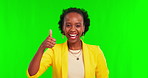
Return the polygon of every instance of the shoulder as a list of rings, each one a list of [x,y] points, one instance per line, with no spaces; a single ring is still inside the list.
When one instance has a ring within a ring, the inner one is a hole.
[[[86,45],[89,50],[90,51],[98,55],[98,54],[102,54],[102,49],[101,51],[100,46],[87,44]]]
[[[88,49],[93,50],[98,50],[99,46],[95,45],[85,44],[86,45]]]
[[[60,44],[54,44],[56,45],[52,48],[59,48],[64,44],[62,43]]]
[[[63,43],[59,44],[55,44],[54,47],[50,48],[48,48],[46,49],[52,51],[58,49],[59,51],[60,47],[61,49],[64,44],[65,43]]]
[[[58,48],[59,49],[65,46],[67,46],[67,44],[66,43],[62,43],[60,44],[55,44],[53,48],[53,49],[57,49]]]
[[[89,49],[97,49],[98,47],[99,46],[95,45],[86,44]]]

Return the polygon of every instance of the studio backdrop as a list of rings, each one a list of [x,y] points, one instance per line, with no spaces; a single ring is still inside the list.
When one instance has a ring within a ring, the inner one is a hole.
[[[141,0],[2,0],[0,3],[0,63],[0,78],[27,78],[26,73],[28,67],[34,55],[38,49],[40,45],[46,38],[49,34],[49,30],[52,29],[53,33],[53,38],[55,38],[57,44],[62,43],[66,41],[66,37],[62,39],[62,35],[58,27],[58,22],[62,13],[62,10],[71,7],[83,8],[88,12],[90,20],[90,27],[88,32],[87,32],[82,40],[86,43],[100,46],[105,56],[109,70],[109,78],[148,78],[148,44],[148,35],[147,31],[148,31],[147,25],[148,17],[148,12],[147,1]],[[51,67],[39,78],[52,78],[52,67]]]

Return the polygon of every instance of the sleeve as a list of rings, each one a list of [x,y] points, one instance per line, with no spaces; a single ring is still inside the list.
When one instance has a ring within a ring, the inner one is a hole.
[[[28,78],[37,78],[45,72],[50,65],[51,67],[53,60],[52,62],[53,58],[53,50],[49,48],[44,52],[44,53],[41,59],[40,66],[38,71],[35,75],[31,76],[29,74],[27,69],[27,74]]]
[[[96,78],[108,78],[109,76],[109,71],[107,65],[106,60],[102,51],[99,46],[98,48],[99,54],[97,56],[97,66],[95,72]]]

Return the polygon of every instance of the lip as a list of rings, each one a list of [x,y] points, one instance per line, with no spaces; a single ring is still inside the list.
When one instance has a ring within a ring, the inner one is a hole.
[[[73,40],[77,38],[78,34],[67,34],[69,35],[69,39],[72,39]]]

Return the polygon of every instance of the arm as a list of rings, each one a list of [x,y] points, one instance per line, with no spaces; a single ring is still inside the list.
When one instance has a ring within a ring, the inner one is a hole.
[[[35,55],[30,64],[28,70],[28,74],[27,72],[28,76],[32,76],[38,74],[38,71],[40,74],[40,68],[42,70],[44,67],[46,69],[51,63],[52,54],[52,50],[50,49],[46,50],[48,51],[44,53],[44,51],[46,48],[50,48],[54,47],[55,43],[55,40],[56,39],[52,38],[52,31],[50,31],[50,36],[48,36],[44,42],[43,42]]]
[[[34,71],[35,70],[37,70],[35,72],[37,72],[32,75],[31,76],[30,72],[28,68],[27,74],[29,78],[37,78],[41,75],[43,74],[41,73],[44,73],[48,67],[52,65],[53,61],[52,62],[53,58],[53,50],[49,48],[49,49],[46,50],[43,54],[40,60],[38,67],[38,69],[35,68],[36,69],[33,69],[34,67],[32,68],[31,69],[32,72],[32,69],[34,73]],[[31,67],[31,65],[29,66]],[[31,63],[32,63],[32,62],[31,61]],[[34,66],[35,66],[35,65],[34,64]]]
[[[96,78],[108,78],[109,76],[109,69],[108,71],[106,60],[103,53],[100,48],[98,48],[99,52],[98,56],[97,57],[97,65],[95,73],[96,71],[95,75],[96,73]]]
[[[31,76],[36,74],[37,73],[39,69],[40,63],[44,50],[41,46],[39,49],[32,60],[28,69],[29,75]]]

